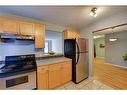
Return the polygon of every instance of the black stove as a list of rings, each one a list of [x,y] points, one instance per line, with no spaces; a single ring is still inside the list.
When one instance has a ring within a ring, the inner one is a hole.
[[[1,77],[6,76],[13,75],[27,72],[36,71],[37,66],[36,65],[35,55],[34,54],[30,54],[28,55],[24,55],[10,56],[6,56],[5,61],[5,66],[0,69],[0,77],[3,76]]]

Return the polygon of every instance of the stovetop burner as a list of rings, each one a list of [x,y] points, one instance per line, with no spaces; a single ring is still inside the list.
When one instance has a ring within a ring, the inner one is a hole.
[[[31,70],[36,70],[36,66],[35,55],[33,54],[29,55],[25,55],[11,56],[6,56],[5,61],[5,66],[0,69],[0,74],[3,74],[12,73],[24,71]]]

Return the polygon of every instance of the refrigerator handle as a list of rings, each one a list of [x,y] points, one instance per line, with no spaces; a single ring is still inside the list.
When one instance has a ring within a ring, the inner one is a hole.
[[[76,41],[77,51],[76,53],[78,54],[76,62],[77,65],[78,63],[80,54],[79,53],[79,47],[77,42]]]

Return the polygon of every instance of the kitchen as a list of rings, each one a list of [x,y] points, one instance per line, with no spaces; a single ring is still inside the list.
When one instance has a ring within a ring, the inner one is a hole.
[[[126,31],[127,19],[125,10],[127,10],[127,6],[99,6],[95,7],[91,6],[0,6],[0,90],[19,90],[35,90],[33,89],[42,90],[106,90],[123,89],[127,89],[127,85],[126,80],[127,80],[126,63],[126,53],[127,49],[126,38],[127,33]],[[94,39],[94,37],[100,37],[98,36],[103,35],[102,37]],[[116,51],[119,51],[119,54],[116,54]],[[95,51],[94,48],[94,43],[95,45]]]
[[[73,39],[72,42],[76,41],[75,38],[79,38],[80,37],[80,33],[78,30],[74,29],[65,28],[63,31],[59,32],[55,32],[50,30],[46,30],[47,26],[43,23],[36,20],[31,19],[23,17],[19,17],[11,16],[7,17],[5,16],[1,16],[0,19],[0,35],[1,33],[0,40],[1,49],[0,56],[1,61],[0,70],[0,89],[41,89],[39,90],[48,89],[53,89],[60,86],[65,84],[72,80],[72,76],[73,78],[74,76],[73,81],[77,82],[76,81],[77,78],[75,77],[74,72],[72,69],[72,59],[64,57],[64,44],[64,39]],[[78,80],[78,82],[83,80],[88,77],[87,73],[89,72],[85,71],[83,73],[87,75],[80,75],[79,78],[81,77],[82,78]],[[84,61],[79,56],[77,61],[76,59],[77,64],[78,60]],[[86,45],[84,42],[80,42],[76,45],[83,43]],[[73,58],[73,63],[75,63],[75,58]],[[82,45],[81,47],[85,48],[87,47]],[[54,25],[50,25],[49,29]],[[81,39],[81,41],[85,41],[85,39]],[[65,48],[66,49],[67,52],[69,48]],[[74,52],[77,50],[70,50]],[[72,54],[76,57],[78,56],[76,55]],[[74,42],[73,46],[76,44]],[[78,55],[80,55],[79,52]],[[55,39],[56,41],[53,40]]]

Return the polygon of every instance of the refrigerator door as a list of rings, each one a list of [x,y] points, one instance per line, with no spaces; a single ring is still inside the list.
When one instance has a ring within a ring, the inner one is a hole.
[[[87,43],[88,45],[88,40],[83,38],[78,38],[80,39],[76,39],[79,49],[79,52],[77,48],[76,51],[77,52],[84,53],[88,52],[88,47]]]
[[[79,59],[77,64],[76,65],[76,83],[78,83],[88,77],[88,54],[86,53],[80,53],[75,55],[79,56]]]
[[[75,54],[76,48],[75,44],[75,40],[71,39],[68,39],[64,40],[64,53],[65,57],[72,58],[73,58],[73,57]]]

